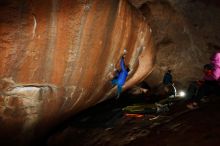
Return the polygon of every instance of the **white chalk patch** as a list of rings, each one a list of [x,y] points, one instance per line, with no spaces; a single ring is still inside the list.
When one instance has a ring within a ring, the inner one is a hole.
[[[37,25],[36,17],[32,14],[34,23],[33,25],[32,38],[32,40],[35,36]]]
[[[31,98],[35,99],[39,97],[40,91],[39,93],[40,89],[41,88],[35,87],[26,87],[20,86],[22,87],[16,87],[10,91],[7,91],[6,94],[11,95],[15,95],[23,97]]]

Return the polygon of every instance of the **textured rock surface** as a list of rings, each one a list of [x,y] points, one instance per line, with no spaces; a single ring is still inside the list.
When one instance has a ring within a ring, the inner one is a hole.
[[[164,72],[169,68],[173,70],[174,80],[183,87],[187,87],[189,81],[194,80],[201,79],[202,75],[202,71],[203,65],[210,62],[209,58],[216,50],[220,50],[219,34],[220,34],[219,26],[220,24],[220,2],[217,0],[148,0],[128,0],[133,4],[142,11],[144,16],[146,17],[149,23],[152,28],[153,37],[157,51],[156,64],[154,69],[150,76],[146,80],[150,86],[154,86],[161,82],[163,77]]]
[[[115,88],[112,88],[108,76],[113,70],[111,64],[117,65],[125,47],[128,52],[126,59],[126,63],[130,65],[131,71],[126,84],[125,89],[144,79],[151,72],[154,56],[153,46],[150,29],[141,13],[139,12],[125,1],[107,0],[94,0],[90,1],[84,0],[79,0],[75,1],[71,0],[62,1],[58,0],[39,0],[35,1],[23,0],[1,0],[0,5],[0,76],[1,80],[0,85],[0,135],[1,143],[7,145],[16,143],[16,145],[25,145],[34,137],[43,136],[49,128],[70,116],[76,113],[108,98],[115,93]]]

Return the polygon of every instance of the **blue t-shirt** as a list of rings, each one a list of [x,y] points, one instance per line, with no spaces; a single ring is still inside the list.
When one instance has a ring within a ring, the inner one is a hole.
[[[172,75],[171,74],[167,72],[164,76],[163,80],[163,84],[168,85],[166,84],[171,84],[172,82]]]
[[[118,85],[123,86],[125,84],[127,76],[128,76],[128,72],[125,66],[124,60],[125,59],[121,58],[120,63],[121,71],[118,75],[118,83],[117,81]]]

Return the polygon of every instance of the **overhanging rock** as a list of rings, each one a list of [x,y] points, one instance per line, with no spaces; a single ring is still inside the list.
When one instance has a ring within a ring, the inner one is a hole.
[[[1,19],[0,40],[0,47],[1,51],[0,56],[0,76],[1,80],[0,87],[0,136],[4,143],[9,144],[24,145],[35,138],[42,136],[53,126],[72,115],[95,104],[113,96],[117,89],[111,87],[109,76],[113,70],[112,65],[117,66],[125,47],[127,49],[126,64],[130,64],[131,72],[129,75],[128,80],[124,87],[126,89],[141,81],[151,72],[153,64],[154,54],[153,46],[151,38],[151,30],[143,16],[133,7],[125,1],[107,0],[78,1],[68,0],[64,1],[54,0],[22,1],[6,0],[1,2],[0,15]]]

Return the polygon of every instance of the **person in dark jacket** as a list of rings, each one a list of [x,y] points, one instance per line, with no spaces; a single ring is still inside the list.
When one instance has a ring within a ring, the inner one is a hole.
[[[130,71],[129,67],[126,66],[125,63],[124,59],[125,55],[123,55],[120,60],[120,65],[121,69],[120,71],[118,70],[117,69],[116,76],[117,77],[113,78],[112,83],[113,85],[117,85],[117,97],[118,99],[122,91],[122,88],[126,81],[127,75],[128,77],[128,72]]]
[[[168,70],[164,75],[163,79],[163,83],[164,85],[168,85],[173,83],[173,78],[171,72],[171,70]]]
[[[165,87],[165,91],[166,91],[170,94],[168,95],[173,95],[175,99],[176,95],[176,89],[173,82],[173,78],[171,72],[171,70],[168,70],[164,75],[163,80],[163,84]]]

